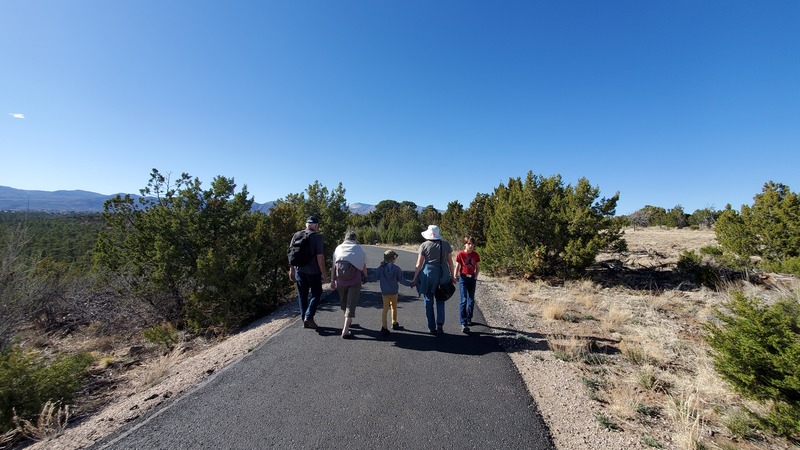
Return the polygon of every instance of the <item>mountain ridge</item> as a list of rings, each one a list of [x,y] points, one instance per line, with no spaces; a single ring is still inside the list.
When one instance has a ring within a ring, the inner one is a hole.
[[[51,191],[18,189],[6,186],[0,186],[0,211],[10,211],[63,212],[87,213],[94,212],[102,212],[105,201],[120,195],[125,196],[125,192],[108,195],[82,190],[63,190]],[[353,203],[347,206],[353,214],[366,214],[374,210],[376,206],[363,203]],[[253,202],[252,210],[267,213],[274,207],[275,201],[270,201],[263,203]],[[140,197],[136,194],[128,194],[134,197]]]

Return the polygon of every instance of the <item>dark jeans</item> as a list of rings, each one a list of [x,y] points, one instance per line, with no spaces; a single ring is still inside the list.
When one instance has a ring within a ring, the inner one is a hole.
[[[301,313],[301,319],[305,321],[307,319],[313,319],[320,301],[322,292],[322,279],[321,274],[308,274],[297,271],[296,276],[298,292],[298,300]]]
[[[430,331],[434,331],[438,327],[443,326],[445,319],[445,303],[441,301],[435,300],[434,292],[428,292],[423,295],[425,309],[428,327]],[[434,302],[436,311],[434,315]]]
[[[467,277],[463,275],[459,275],[460,299],[460,319],[462,326],[472,319],[474,308],[474,301],[476,285],[476,279],[473,277]]]

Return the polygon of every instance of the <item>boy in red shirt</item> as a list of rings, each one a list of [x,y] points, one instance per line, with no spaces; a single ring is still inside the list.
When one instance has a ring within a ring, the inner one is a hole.
[[[474,251],[475,240],[470,236],[464,237],[464,244],[465,250],[460,251],[456,257],[456,266],[454,276],[458,281],[460,289],[460,319],[462,327],[462,331],[467,334],[470,330],[469,327],[472,323],[472,319],[474,308],[474,298],[477,278],[479,270],[480,255]]]

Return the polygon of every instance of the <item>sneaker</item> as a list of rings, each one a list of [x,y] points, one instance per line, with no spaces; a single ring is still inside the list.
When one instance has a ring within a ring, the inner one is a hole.
[[[470,328],[466,325],[465,324],[462,328],[462,332],[466,334],[470,332]]]
[[[388,336],[390,333],[391,332],[387,329],[388,328],[382,327],[380,331],[380,335],[383,336]]]
[[[439,334],[438,330],[436,329],[433,329],[429,330],[430,334],[434,335],[435,336]]]
[[[443,328],[443,324],[442,326],[441,324],[437,326],[437,334],[444,334]]]
[[[396,322],[392,324],[392,329],[395,330],[404,330],[404,327],[403,327]]]
[[[304,322],[304,328],[316,329],[317,327],[317,325],[313,319],[306,319]]]
[[[341,337],[344,339],[353,339],[353,335],[351,331],[348,330],[347,332],[343,333]]]

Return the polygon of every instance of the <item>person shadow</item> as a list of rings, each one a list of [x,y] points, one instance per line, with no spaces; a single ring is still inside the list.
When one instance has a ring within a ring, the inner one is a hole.
[[[471,356],[478,356],[496,352],[507,352],[511,349],[518,351],[523,349],[541,351],[549,350],[546,337],[542,334],[488,325],[477,307],[475,319],[468,333],[462,333],[459,326],[455,332],[445,327],[445,334],[433,335],[425,328],[418,329],[408,325],[408,320],[402,330],[392,330],[388,336],[380,333],[381,325],[380,312],[384,306],[378,282],[370,282],[363,285],[357,311],[362,310],[363,314],[357,314],[351,329],[354,339],[390,343],[396,347],[413,351],[450,353]],[[317,310],[329,312],[340,312],[338,291],[331,291],[324,298]],[[398,297],[398,306],[416,303],[422,303],[422,298],[404,293],[401,287],[401,293]],[[316,331],[322,336],[340,336],[341,328],[319,326]],[[458,321],[458,312],[454,314],[451,302],[457,305],[458,298],[453,296],[446,306],[448,319]],[[517,345],[507,345],[509,341],[518,341]],[[407,307],[403,314],[412,309]],[[419,316],[415,319],[419,324]],[[424,313],[418,311],[413,314]]]

